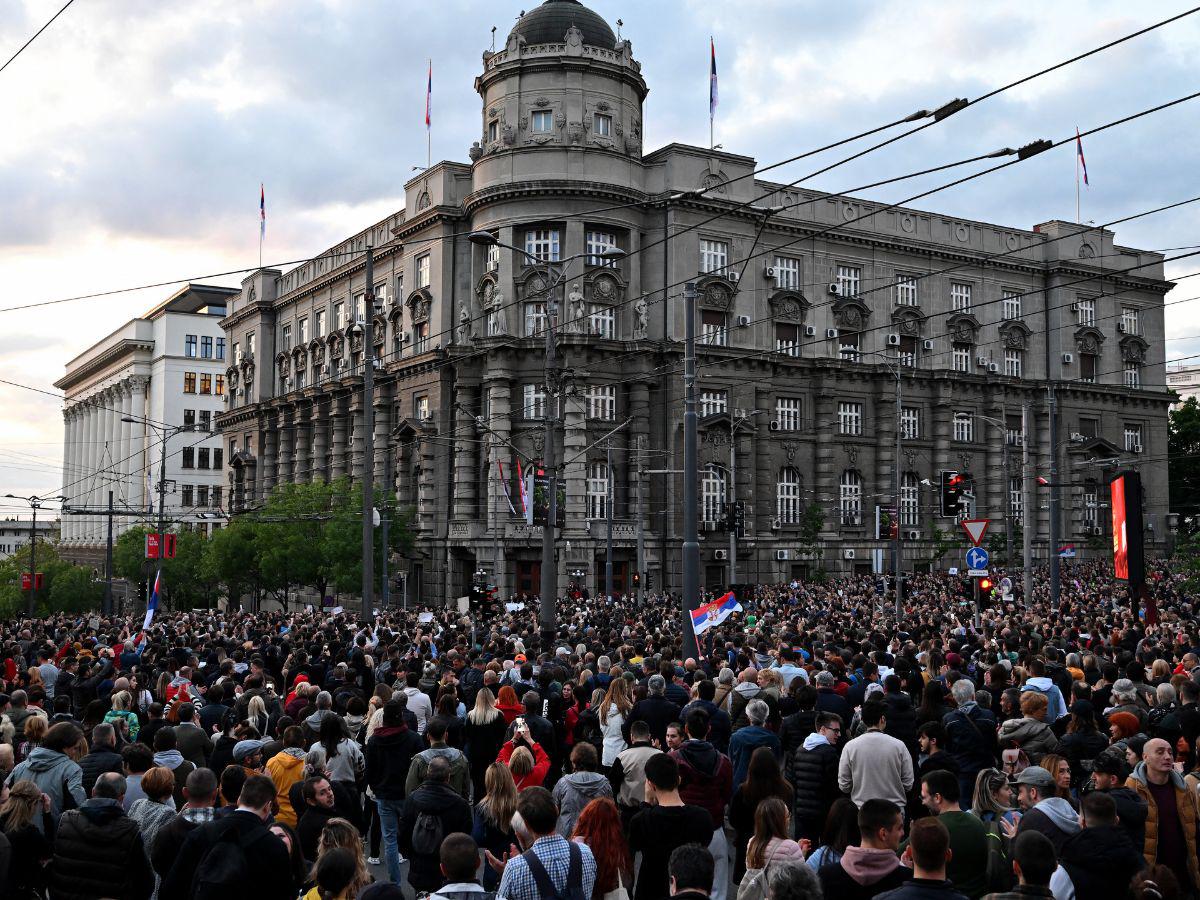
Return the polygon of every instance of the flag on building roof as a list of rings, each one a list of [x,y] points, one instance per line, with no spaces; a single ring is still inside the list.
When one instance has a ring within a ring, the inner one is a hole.
[[[264,185],[260,182],[260,239],[265,236],[265,190]]]
[[[718,78],[715,51],[715,43],[710,35],[710,50],[711,54],[710,77],[710,119],[715,118],[715,112],[718,105]]]
[[[425,117],[425,123],[428,129],[431,125],[431,105],[432,83],[432,70],[431,59],[429,62],[427,84],[427,91]]]
[[[1090,186],[1088,178],[1086,163],[1082,146],[1081,135],[1077,126],[1077,153],[1079,162],[1082,170],[1083,184]]]
[[[698,636],[710,628],[720,625],[733,613],[742,611],[742,606],[737,600],[733,590],[719,598],[692,611],[691,615],[694,633]]]

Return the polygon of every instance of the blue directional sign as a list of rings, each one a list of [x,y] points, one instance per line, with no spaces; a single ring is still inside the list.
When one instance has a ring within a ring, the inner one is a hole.
[[[988,551],[981,547],[972,547],[966,551],[965,558],[967,566],[971,569],[987,569],[989,562],[989,556]]]

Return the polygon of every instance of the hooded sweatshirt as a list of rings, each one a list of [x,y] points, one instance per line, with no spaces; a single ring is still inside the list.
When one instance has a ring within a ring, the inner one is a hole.
[[[1046,696],[1049,704],[1045,717],[1045,722],[1052,724],[1067,713],[1066,706],[1061,691],[1049,677],[1033,677],[1027,679],[1021,692],[1030,691],[1040,693]]]
[[[912,877],[912,871],[901,865],[895,852],[885,849],[876,849],[857,846],[848,846],[839,862],[823,866],[817,871],[825,897],[836,897],[840,900],[867,900],[899,886]]]
[[[184,762],[184,758],[181,752],[177,750],[156,751],[153,756],[154,765],[165,767],[173,771],[177,768]]]
[[[279,811],[276,815],[276,820],[284,823],[295,829],[299,817],[290,802],[288,793],[292,785],[303,780],[303,772],[305,751],[298,747],[290,747],[283,750],[267,761],[265,774],[270,776],[276,787]]]
[[[746,706],[750,700],[758,697],[762,691],[756,682],[743,682],[739,681],[735,686],[731,695],[731,706],[730,715],[734,731],[747,725],[749,721],[745,713]]]
[[[1078,815],[1067,799],[1052,797],[1040,801],[1026,814],[1022,817],[1018,826],[1018,834],[1027,830],[1038,831],[1050,839],[1054,846],[1056,854],[1060,854],[1067,839],[1081,831],[1078,819]]]
[[[80,807],[87,798],[82,785],[82,768],[63,753],[37,746],[26,760],[16,766],[7,779],[7,784],[11,785],[20,780],[32,780],[40,790],[51,798],[51,814],[56,820],[66,807]],[[33,823],[41,832],[43,816],[34,816]],[[67,801],[64,795],[69,795],[71,799]]]
[[[714,829],[723,826],[726,808],[732,796],[732,765],[729,759],[718,751],[708,741],[688,740],[677,751],[672,751],[671,756],[676,759],[680,770],[680,795],[684,803],[699,806],[709,811]]]
[[[815,748],[822,745],[827,745],[831,742],[822,734],[815,732],[806,737],[802,746],[805,751],[811,751]]]
[[[586,805],[594,799],[603,797],[612,798],[612,788],[606,776],[595,772],[580,771],[562,778],[554,785],[553,796],[559,808],[559,814],[557,826],[558,833],[564,837],[569,837],[579,816]]]

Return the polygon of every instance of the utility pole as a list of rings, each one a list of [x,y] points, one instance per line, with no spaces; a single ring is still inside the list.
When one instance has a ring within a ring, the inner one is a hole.
[[[1011,503],[1011,480],[1009,439],[1006,427],[1002,433],[1003,442],[1002,451],[1002,465],[1005,480],[1002,494],[1005,531],[1005,565],[1009,570],[1013,565],[1013,529]]]
[[[606,463],[608,475],[606,493],[606,551],[605,574],[605,592],[607,600],[611,603],[613,599],[613,504],[614,492],[613,488],[614,478],[612,463],[612,447],[610,438],[606,446]]]
[[[114,493],[111,489],[108,491],[107,518],[106,561],[105,572],[105,588],[102,609],[102,615],[107,616],[111,615],[113,611],[113,595],[112,591],[113,569],[113,541]]]
[[[1048,399],[1050,467],[1049,539],[1050,593],[1051,609],[1057,609],[1060,599],[1061,582],[1060,563],[1058,554],[1060,537],[1059,532],[1059,493],[1057,457],[1058,453],[1057,438],[1057,402],[1054,386],[1052,382],[1048,387]]]
[[[374,301],[373,282],[373,248],[369,243],[366,248],[364,314],[364,321],[362,325],[364,341],[363,407],[364,439],[363,473],[362,477],[363,509],[362,596],[361,615],[363,621],[371,621],[373,617],[374,563],[373,519],[374,513],[374,381],[373,330]],[[384,553],[388,552],[385,541]]]
[[[685,285],[684,416],[683,539],[682,549],[683,581],[681,628],[684,658],[698,658],[698,646],[690,612],[699,606],[699,555],[697,501],[698,480],[695,321],[697,302],[697,291],[695,283],[689,282]]]
[[[737,581],[736,561],[737,557],[737,529],[736,525],[737,489],[736,454],[736,440],[737,426],[739,421],[731,412],[730,443],[730,449],[729,508],[726,517],[726,522],[728,531],[729,585],[731,589]]]
[[[390,606],[389,560],[389,542],[388,537],[389,533],[390,517],[386,515],[381,518],[382,534],[381,578],[382,605],[385,609]]]
[[[1029,446],[1029,412],[1028,403],[1022,406],[1022,445],[1023,521],[1023,595],[1026,606],[1031,605],[1033,590],[1032,538],[1035,520],[1034,512],[1033,477]]]
[[[896,424],[895,435],[894,496],[895,507],[894,511],[893,568],[895,580],[895,615],[898,623],[901,617],[903,606],[902,543],[901,525],[902,521],[902,481],[901,464],[902,442],[902,401],[901,360],[898,348],[896,364],[895,408]]]
[[[39,504],[31,503],[30,563],[31,580],[30,585],[30,593],[27,612],[31,616],[35,615],[36,605],[37,577],[36,560],[36,518]]]
[[[555,557],[555,529],[557,513],[557,454],[556,441],[559,410],[559,378],[555,331],[558,309],[556,288],[552,287],[547,295],[545,341],[544,373],[547,395],[546,400],[544,469],[548,487],[547,516],[543,529],[539,615],[539,623],[547,646],[555,630],[556,603],[558,578]]]
[[[644,459],[642,453],[642,435],[638,434],[636,438],[637,460],[637,498],[636,502],[637,514],[637,528],[636,563],[638,575],[637,590],[637,602],[639,607],[644,606],[645,594],[645,559],[643,497]]]

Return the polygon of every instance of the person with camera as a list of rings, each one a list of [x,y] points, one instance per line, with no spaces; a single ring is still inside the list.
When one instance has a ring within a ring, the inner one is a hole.
[[[532,738],[530,728],[524,717],[519,717],[514,720],[512,738],[501,747],[497,760],[508,766],[512,774],[518,790],[521,791],[528,787],[542,786],[551,765],[549,756],[539,743]]]

